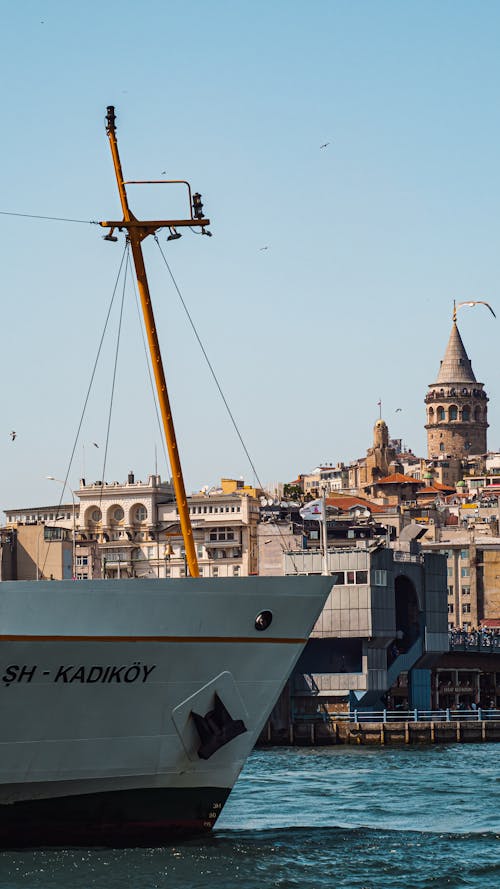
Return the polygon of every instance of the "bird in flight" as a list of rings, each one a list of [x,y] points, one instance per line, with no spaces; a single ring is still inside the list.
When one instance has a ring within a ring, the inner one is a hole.
[[[268,250],[269,248],[267,244],[266,246],[264,246],[258,249],[261,251]]]
[[[394,411],[397,412],[401,412],[402,410],[402,408],[398,408]]]
[[[11,431],[10,436],[11,436],[11,440],[14,441],[17,435],[18,434],[14,431]]]
[[[97,448],[99,448],[99,445],[95,442],[93,442],[93,445]]]
[[[162,171],[161,175],[165,175],[167,174],[166,171]]]
[[[484,301],[475,300],[473,301],[465,301],[457,303],[457,309],[463,306],[472,307],[476,305],[483,305],[487,307],[496,319],[496,315],[492,308],[488,303]]]
[[[320,149],[323,149],[327,147],[331,143],[329,142],[330,141],[326,142],[321,145],[320,144]]]

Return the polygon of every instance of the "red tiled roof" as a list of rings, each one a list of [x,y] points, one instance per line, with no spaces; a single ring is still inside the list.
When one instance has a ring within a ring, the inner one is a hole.
[[[399,484],[421,484],[421,481],[409,476],[399,473],[393,473],[373,483],[374,484],[382,485]]]
[[[436,481],[434,482],[433,483],[433,487],[438,490],[443,491],[455,492],[455,486],[442,484]]]
[[[328,496],[326,501],[327,505],[338,508],[342,511],[346,512],[351,508],[355,506],[359,506],[370,510],[373,514],[386,512],[386,508],[363,498],[350,495],[334,495]]]
[[[431,495],[442,494],[443,488],[439,488],[436,486],[425,486],[415,492],[417,497],[420,495],[424,495],[427,494]],[[450,489],[444,488],[445,491]]]

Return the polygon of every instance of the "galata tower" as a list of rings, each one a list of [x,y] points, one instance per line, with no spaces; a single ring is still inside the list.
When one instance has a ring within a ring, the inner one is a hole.
[[[426,398],[428,459],[435,459],[447,455],[463,459],[470,455],[486,454],[487,448],[487,395],[483,388],[484,384],[477,382],[454,317],[450,336],[443,360],[441,362],[436,382],[430,385]]]

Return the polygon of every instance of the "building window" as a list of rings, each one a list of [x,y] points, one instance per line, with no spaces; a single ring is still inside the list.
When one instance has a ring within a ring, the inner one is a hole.
[[[235,577],[240,575],[240,566],[238,565],[234,565],[233,568],[233,576],[235,576]]]
[[[453,421],[457,420],[458,414],[458,410],[456,405],[451,405],[449,409],[449,421]]]
[[[355,582],[355,571],[349,570],[346,573],[346,583],[349,584],[354,584]]]
[[[462,567],[461,570],[461,577],[469,577],[470,573],[470,571],[469,567]]]
[[[343,585],[345,584],[344,573],[343,571],[338,571],[336,572],[332,572],[331,574],[332,580],[334,585]]]
[[[113,516],[114,520],[119,522],[120,521],[124,518],[124,512],[122,508],[120,507],[116,507],[113,512]]]
[[[214,577],[218,577],[219,573],[219,571],[218,566],[213,566],[212,569],[212,576]]]
[[[461,591],[463,596],[469,596],[470,594],[470,587],[468,586],[463,586]]]
[[[97,522],[101,521],[102,515],[102,514],[100,509],[94,509],[91,514],[91,519],[92,521],[97,523]]]
[[[469,558],[469,553],[468,549],[462,549],[460,553],[460,558],[463,560],[468,560]]]
[[[199,558],[203,558],[204,554],[204,548],[202,544],[197,544],[197,557]]]
[[[443,422],[445,419],[445,412],[444,408],[441,406],[437,408],[437,418],[438,422]]]
[[[234,541],[234,532],[232,528],[221,527],[212,529],[209,536],[210,541]]]
[[[448,577],[452,577],[453,575],[453,566],[447,566],[447,575]]]
[[[470,421],[470,410],[468,407],[464,407],[462,411],[462,420],[466,422]]]
[[[360,570],[362,571],[356,571],[356,583],[359,584],[367,584],[368,582],[368,572],[364,570]]]
[[[373,582],[375,586],[387,586],[387,570],[373,570]]]
[[[454,607],[453,603],[448,603],[448,613],[451,614],[454,612]]]
[[[134,514],[135,516],[135,520],[139,522],[145,521],[147,517],[147,509],[142,503],[136,506]]]
[[[462,606],[462,613],[467,614],[471,612],[471,604],[469,603],[463,603]]]
[[[454,594],[454,587],[452,586],[448,586],[448,596],[453,596]]]

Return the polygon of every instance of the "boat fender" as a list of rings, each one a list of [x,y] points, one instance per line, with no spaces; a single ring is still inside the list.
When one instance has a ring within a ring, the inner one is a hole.
[[[207,760],[220,748],[241,734],[248,731],[242,719],[233,719],[217,693],[214,693],[214,707],[203,716],[192,710],[191,714],[202,745],[198,749],[198,756],[202,759]]]

